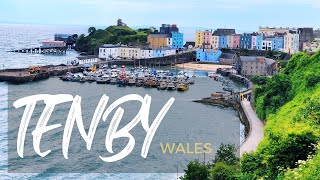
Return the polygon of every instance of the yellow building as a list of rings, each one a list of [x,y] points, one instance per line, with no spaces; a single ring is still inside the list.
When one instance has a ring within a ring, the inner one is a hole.
[[[168,35],[164,34],[150,34],[148,37],[148,42],[150,45],[150,47],[154,49],[154,48],[158,48],[167,47],[168,45],[168,37],[169,39]]]
[[[200,48],[204,47],[202,48],[211,48],[212,44],[212,32],[207,30],[205,31],[196,31],[195,42],[195,47],[197,48],[201,47]]]
[[[119,56],[124,59],[140,59],[141,57],[141,52],[140,48],[134,47],[120,47],[119,50]]]

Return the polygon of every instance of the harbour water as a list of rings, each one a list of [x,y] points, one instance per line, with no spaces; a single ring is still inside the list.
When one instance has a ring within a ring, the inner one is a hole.
[[[5,83],[0,83],[0,124],[1,128],[0,133],[0,176],[6,179],[16,178],[59,179],[71,178],[74,179],[100,179],[104,178],[117,179],[174,179],[178,176],[174,173],[114,173],[91,173],[87,174],[83,173],[44,173],[50,170],[45,170],[41,172],[26,174],[16,174],[8,173],[8,158],[7,154],[8,146],[8,89],[12,96],[24,90],[31,94],[38,94],[37,92],[44,91],[53,84],[65,93],[84,96],[86,107],[91,107],[88,114],[85,118],[89,120],[96,105],[103,94],[107,94],[110,98],[111,102],[125,95],[132,94],[138,94],[144,96],[146,93],[152,97],[152,107],[159,109],[171,96],[176,99],[175,104],[165,117],[163,127],[160,126],[158,132],[162,139],[169,140],[173,135],[182,141],[191,141],[197,138],[206,138],[213,141],[215,146],[219,146],[220,143],[234,142],[240,140],[236,139],[243,130],[239,118],[234,110],[194,103],[190,100],[199,99],[209,96],[212,92],[221,91],[222,84],[206,77],[206,73],[202,71],[197,71],[196,84],[187,91],[182,93],[176,92],[158,91],[155,89],[149,89],[133,87],[127,87],[123,88],[110,85],[99,85],[95,83],[91,84],[87,83],[84,84],[60,81],[58,78],[51,78],[47,80],[23,85],[11,85],[9,86]],[[50,55],[30,54],[8,53],[7,50],[18,49],[27,46],[38,46],[41,41],[47,39],[52,39],[54,33],[85,33],[86,28],[80,27],[45,26],[31,25],[25,26],[23,25],[0,25],[0,63],[3,67],[8,68],[27,67],[31,65],[60,64],[74,59],[78,54],[71,51],[64,55],[58,56]],[[60,138],[55,138],[55,141],[46,142],[43,144],[59,144]],[[155,153],[151,155],[157,162],[163,159],[157,159],[160,155]],[[137,111],[129,108],[126,113],[133,114]],[[158,111],[151,111],[150,116],[154,118]],[[156,147],[151,147],[151,151],[155,152],[159,147],[159,143]],[[52,160],[51,165],[57,166],[61,164]],[[69,109],[64,109],[62,113],[68,113]],[[186,159],[181,159],[181,162],[186,162]],[[21,120],[16,118],[17,124]],[[230,130],[230,134],[223,132]],[[120,167],[126,165],[125,161]],[[136,159],[138,163],[142,159]],[[13,133],[18,133],[16,129]]]

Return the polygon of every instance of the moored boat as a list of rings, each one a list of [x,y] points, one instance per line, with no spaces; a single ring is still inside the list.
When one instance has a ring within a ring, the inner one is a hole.
[[[187,84],[178,84],[177,87],[177,91],[185,91],[189,89],[189,85]]]

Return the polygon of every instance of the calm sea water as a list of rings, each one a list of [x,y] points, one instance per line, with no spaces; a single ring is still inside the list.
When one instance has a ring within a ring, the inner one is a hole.
[[[51,78],[47,80],[19,86],[10,85],[9,89],[7,83],[0,83],[0,176],[5,179],[20,178],[53,179],[139,179],[175,179],[178,175],[167,173],[142,173],[144,174],[131,173],[127,174],[119,173],[114,174],[110,173],[91,173],[87,174],[83,173],[45,173],[15,174],[7,173],[8,167],[8,157],[7,153],[8,147],[8,90],[13,94],[26,89],[30,92],[38,92],[53,84],[59,87],[66,93],[74,95],[86,94],[91,91],[95,92],[89,95],[90,99],[85,102],[94,107],[104,93],[111,97],[112,101],[124,95],[134,93],[143,96],[148,93],[153,99],[153,104],[155,107],[162,106],[164,101],[172,97],[176,98],[175,106],[172,107],[172,111],[168,112],[166,121],[170,121],[176,124],[173,128],[177,129],[176,135],[165,128],[159,128],[159,133],[162,134],[164,139],[177,135],[178,139],[185,140],[184,137],[191,137],[195,136],[204,137],[209,137],[215,141],[216,145],[223,142],[225,143],[235,137],[226,137],[223,131],[225,131],[224,127],[231,127],[235,129],[239,128],[243,130],[236,112],[230,109],[208,106],[191,102],[191,100],[209,96],[210,93],[221,90],[221,83],[205,78],[205,72],[197,72],[198,77],[194,86],[191,86],[190,90],[184,93],[161,91],[153,89],[136,88],[136,87],[119,88],[115,86],[91,84],[65,83],[56,78]],[[31,65],[60,64],[76,58],[77,53],[71,51],[64,55],[60,56],[29,54],[7,53],[8,50],[16,49],[33,46],[37,47],[42,40],[53,39],[53,34],[58,33],[85,33],[87,28],[82,27],[45,26],[31,25],[0,25],[0,63],[2,67],[8,68],[27,67]],[[179,129],[179,124],[187,125],[184,127],[194,127],[194,129]],[[56,141],[51,143],[57,143],[62,140],[56,137]],[[51,161],[54,166],[60,162]],[[151,116],[158,112],[151,111]],[[68,109],[63,113],[68,113]],[[16,123],[20,123],[18,118]],[[233,136],[237,137],[238,133]]]

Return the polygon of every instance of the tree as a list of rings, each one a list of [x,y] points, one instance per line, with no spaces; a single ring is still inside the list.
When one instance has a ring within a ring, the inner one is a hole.
[[[208,180],[209,178],[209,170],[208,165],[203,164],[198,161],[191,161],[187,166],[187,168],[183,177],[180,178],[183,180]]]
[[[96,32],[96,28],[94,27],[90,27],[88,30],[89,35],[90,34],[94,34],[92,33]]]
[[[218,162],[223,162],[228,165],[234,165],[238,163],[239,162],[239,158],[237,158],[235,154],[236,150],[235,146],[233,145],[228,144],[228,145],[221,144],[218,150],[217,151],[216,156],[215,154],[214,164]]]
[[[223,162],[219,162],[214,165],[214,166],[210,171],[210,179],[213,180],[232,180],[237,179],[236,177],[238,173],[237,172],[235,168],[226,164]]]

